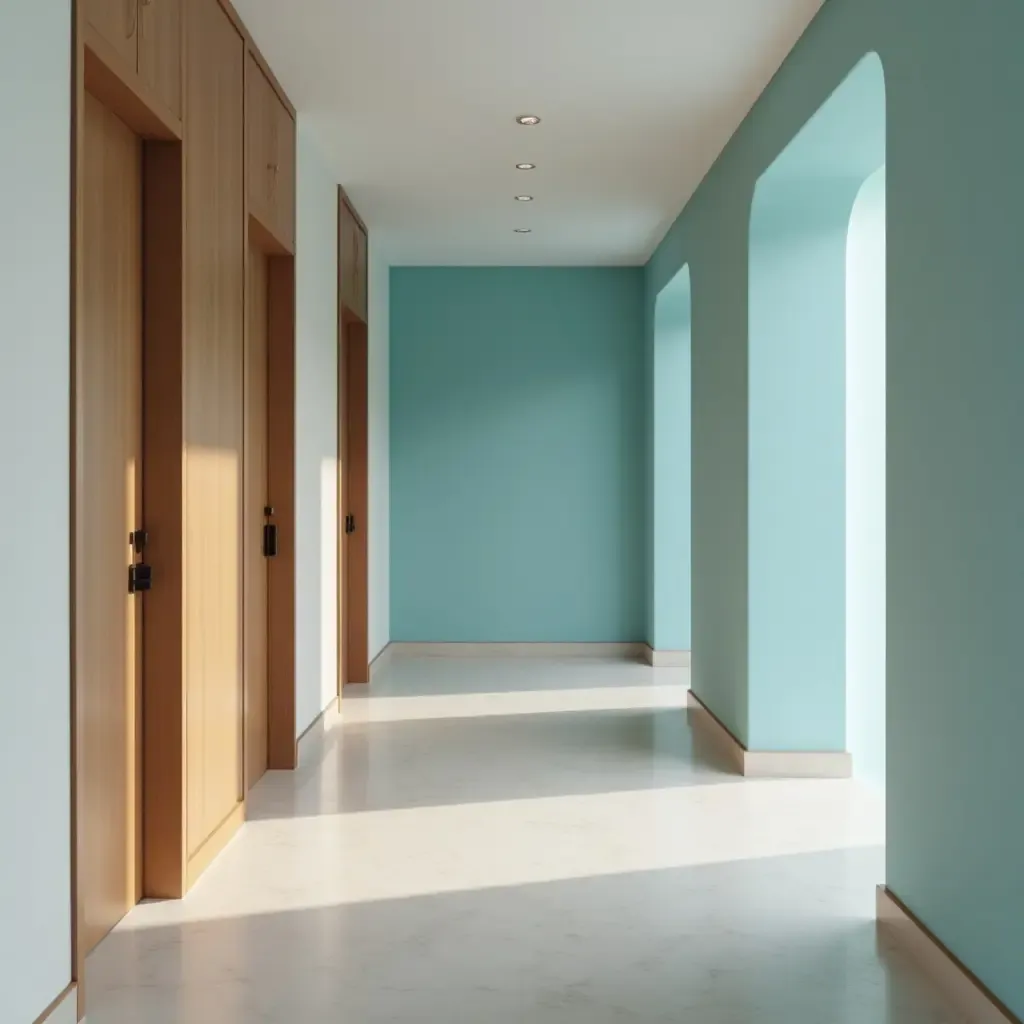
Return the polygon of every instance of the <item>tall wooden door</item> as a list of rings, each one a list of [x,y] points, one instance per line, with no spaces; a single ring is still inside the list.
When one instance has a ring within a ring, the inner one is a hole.
[[[341,408],[340,412],[341,430],[339,449],[341,460],[341,491],[340,584],[339,605],[341,618],[339,634],[342,683],[367,683],[369,673],[368,658],[368,375],[367,326],[359,320],[349,320],[342,326],[342,350],[339,354]]]
[[[197,878],[241,822],[244,796],[244,703],[242,603],[243,555],[241,521],[243,507],[245,250],[243,96],[244,42],[218,0],[189,0],[187,6],[185,163],[184,184],[185,207],[183,387],[184,481],[184,645],[188,879]]]
[[[268,445],[267,416],[268,378],[268,266],[266,253],[252,245],[249,255],[248,314],[245,357],[244,556],[244,635],[246,788],[251,788],[266,772],[268,765],[268,575],[263,542],[264,527],[274,517],[268,510]]]
[[[76,580],[78,788],[78,872],[80,892],[79,941],[87,954],[141,897],[141,826],[139,772],[141,596],[129,594],[129,568],[135,557],[129,534],[141,527],[142,165],[141,142],[120,120],[91,96],[85,98],[83,137],[83,189],[81,326],[77,344],[77,569]]]

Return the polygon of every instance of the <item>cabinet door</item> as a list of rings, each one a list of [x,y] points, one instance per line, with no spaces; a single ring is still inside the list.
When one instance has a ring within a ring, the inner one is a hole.
[[[85,0],[86,17],[90,26],[109,44],[112,49],[133,71],[138,69],[139,0]]]
[[[250,212],[266,227],[272,229],[274,225],[272,196],[273,190],[274,168],[277,162],[276,143],[276,126],[273,119],[275,98],[271,85],[251,53],[247,53],[245,71],[245,125],[247,141],[248,195]]]
[[[339,212],[339,234],[338,238],[340,279],[339,288],[342,304],[351,312],[356,312],[355,303],[356,287],[355,283],[356,265],[356,224],[348,207],[342,200]]]
[[[272,91],[275,149],[273,183],[273,202],[275,217],[275,225],[279,239],[288,249],[294,249],[295,231],[296,128],[294,120],[276,93]]]
[[[182,48],[182,0],[140,0],[139,24],[140,28],[138,59],[140,76],[152,90],[155,96],[163,102],[176,117],[181,117]]]
[[[355,223],[355,281],[356,293],[354,297],[356,304],[356,311],[363,319],[367,321],[368,293],[368,249],[367,236],[360,225]]]

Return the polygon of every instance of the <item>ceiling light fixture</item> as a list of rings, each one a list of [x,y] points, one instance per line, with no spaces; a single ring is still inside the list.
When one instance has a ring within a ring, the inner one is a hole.
[[[535,164],[527,162],[516,164],[516,169],[523,171],[532,170],[536,168]]]
[[[539,124],[541,120],[540,116],[532,115],[520,115],[515,119],[518,124],[525,126],[533,126]]]
[[[528,195],[516,195],[515,200],[521,202],[528,202],[533,201],[534,196]]]
[[[533,229],[527,228],[514,228],[515,233],[526,234],[531,233]]]

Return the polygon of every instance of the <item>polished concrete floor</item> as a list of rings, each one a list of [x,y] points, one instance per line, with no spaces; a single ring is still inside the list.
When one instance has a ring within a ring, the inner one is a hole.
[[[849,781],[743,781],[731,776],[691,730],[685,706],[686,672],[609,662],[536,660],[500,661],[422,659],[394,661],[367,694],[346,694],[343,715],[294,774],[271,773],[252,792],[250,821],[185,902],[139,906],[104,943],[88,963],[89,1024],[612,1024],[938,1024],[958,1020],[897,951],[878,948],[873,921],[874,887],[883,877],[883,807],[873,791]]]

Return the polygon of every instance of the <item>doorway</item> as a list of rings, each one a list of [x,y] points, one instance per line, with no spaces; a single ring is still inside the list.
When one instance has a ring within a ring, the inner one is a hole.
[[[268,559],[277,553],[277,526],[274,521],[275,510],[269,502],[268,459],[268,256],[257,246],[250,243],[244,378],[245,382],[244,408],[245,422],[244,464],[244,512],[243,550],[245,721],[245,790],[251,789],[266,772],[269,764],[268,665]]]
[[[339,506],[340,522],[339,545],[339,671],[341,685],[369,683],[368,630],[368,335],[366,323],[344,310],[340,327],[339,368]]]
[[[249,217],[244,361],[243,522],[243,637],[244,711],[243,760],[245,792],[252,788],[269,769],[290,770],[296,766],[294,655],[295,561],[294,531],[295,513],[294,352],[295,260],[255,218]]]
[[[81,226],[80,322],[76,350],[77,405],[76,409],[77,579],[80,591],[75,602],[78,772],[77,856],[79,906],[78,941],[84,957],[142,897],[141,673],[144,588],[142,513],[143,458],[142,383],[143,294],[142,141],[114,114],[89,94],[85,96],[82,126],[82,191],[89,200],[83,204]]]

